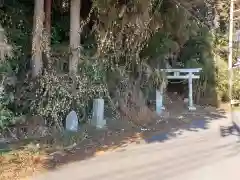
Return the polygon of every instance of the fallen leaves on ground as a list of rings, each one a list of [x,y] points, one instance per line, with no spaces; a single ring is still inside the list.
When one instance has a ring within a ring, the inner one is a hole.
[[[114,151],[124,148],[126,148],[127,145],[134,143],[139,144],[142,139],[143,138],[141,133],[135,133],[135,135],[125,138],[125,140],[122,140],[122,142],[120,144],[114,145],[115,144],[107,146],[102,145],[99,149],[99,150],[96,151],[94,155],[97,156],[103,155],[104,154],[108,152]]]
[[[37,172],[45,170],[44,169],[44,164],[46,160],[47,155],[43,152],[35,151],[25,149],[23,150],[18,150],[5,154],[0,155],[0,162],[1,166],[0,171],[0,180],[10,180],[8,179],[15,180],[23,179],[25,178],[32,175]]]

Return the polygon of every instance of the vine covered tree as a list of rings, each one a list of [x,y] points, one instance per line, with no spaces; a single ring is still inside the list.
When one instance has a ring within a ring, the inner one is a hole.
[[[76,74],[78,70],[78,65],[80,56],[80,33],[81,35],[80,28],[80,14],[81,4],[81,0],[71,0],[70,7],[70,53],[71,53],[69,61],[69,70],[70,74]]]

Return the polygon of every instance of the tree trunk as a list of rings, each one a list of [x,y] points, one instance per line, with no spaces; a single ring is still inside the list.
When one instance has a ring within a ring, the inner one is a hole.
[[[44,40],[46,40],[45,55],[47,59],[48,61],[50,57],[51,38],[51,12],[52,4],[52,0],[45,0],[45,35],[46,39]]]
[[[35,0],[34,15],[33,35],[32,46],[32,75],[33,77],[37,77],[42,71],[42,49],[43,51],[42,44],[43,27],[44,11],[44,0]]]
[[[5,36],[5,32],[1,24],[0,25],[0,62],[5,60],[7,56],[8,57],[11,57],[12,53],[12,48],[7,42],[7,37]]]
[[[70,50],[69,67],[69,73],[72,74],[76,74],[77,72],[78,63],[80,54],[80,48],[79,50],[80,44],[80,14],[81,0],[71,0],[70,17]]]

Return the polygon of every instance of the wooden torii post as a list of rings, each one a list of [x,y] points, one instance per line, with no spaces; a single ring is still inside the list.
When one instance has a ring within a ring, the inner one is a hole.
[[[189,102],[188,109],[191,110],[196,110],[196,108],[193,103],[193,88],[192,90],[193,83],[193,79],[198,79],[201,77],[196,73],[198,73],[203,69],[199,68],[191,69],[162,69],[160,70],[166,73],[167,80],[168,79],[188,79],[188,91]],[[159,114],[161,114],[162,110],[164,110],[165,109],[163,105],[163,88],[159,89],[161,90],[156,90],[156,112]]]

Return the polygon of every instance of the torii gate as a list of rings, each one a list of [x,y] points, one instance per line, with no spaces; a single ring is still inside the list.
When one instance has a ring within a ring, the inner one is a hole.
[[[200,77],[199,72],[203,69],[201,68],[192,68],[188,69],[162,69],[160,70],[166,73],[167,80],[168,79],[188,79],[188,87],[189,91],[188,93],[189,101],[188,109],[191,110],[196,110],[196,108],[193,104],[193,91],[192,89],[193,79],[199,79]],[[165,108],[163,105],[163,88],[160,89],[162,90],[156,90],[156,112],[159,114],[161,114],[162,110],[166,109]]]

